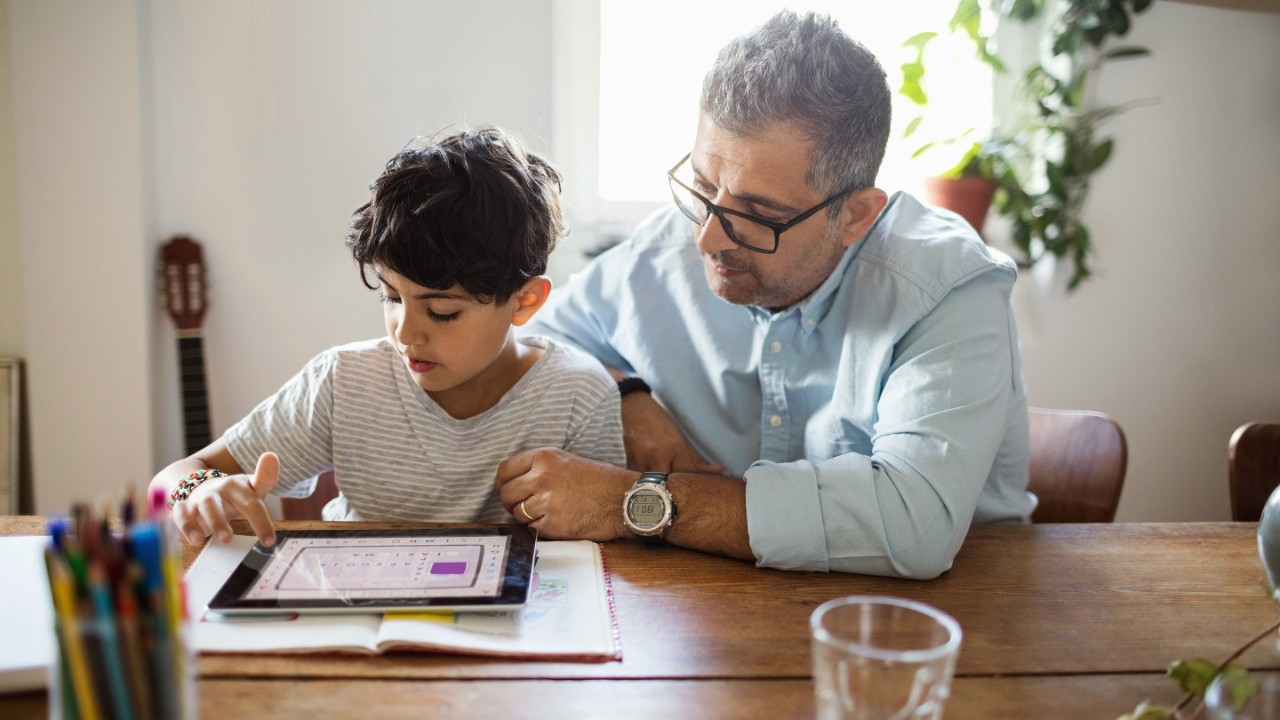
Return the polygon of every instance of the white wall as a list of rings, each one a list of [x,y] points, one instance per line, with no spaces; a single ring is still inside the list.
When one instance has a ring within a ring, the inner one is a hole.
[[[439,2],[259,1],[168,3],[148,2],[151,98],[146,114],[153,124],[155,241],[186,231],[204,244],[212,289],[205,338],[213,422],[219,432],[277,389],[313,355],[334,344],[373,337],[384,332],[377,297],[362,285],[343,242],[351,213],[367,199],[369,183],[380,173],[387,159],[414,137],[465,124],[495,123],[517,133],[536,150],[546,152],[550,133],[550,2],[454,1]],[[163,370],[156,416],[170,418],[159,426],[157,466],[181,453],[173,342],[168,323],[161,325],[156,366]]]
[[[0,3],[0,357],[20,356],[25,348],[25,329],[22,263],[19,241],[17,202],[17,173],[13,135],[13,96],[11,82],[9,15],[7,3]]]
[[[1221,10],[1177,3],[1159,3],[1138,18],[1129,41],[1150,48],[1152,57],[1109,65],[1098,90],[1101,103],[1153,98],[1157,104],[1135,108],[1104,128],[1116,138],[1115,155],[1096,181],[1086,212],[1098,252],[1093,263],[1100,276],[1069,297],[1036,281],[1019,283],[1020,321],[1030,399],[1039,406],[1101,409],[1117,418],[1128,435],[1131,463],[1117,519],[1133,521],[1229,519],[1226,468],[1227,443],[1233,429],[1250,420],[1280,420],[1280,122],[1280,15]]]
[[[0,268],[0,338],[20,334],[17,350],[31,361],[37,511],[57,512],[72,499],[112,494],[128,479],[139,483],[181,452],[172,329],[153,301],[155,247],[174,233],[190,233],[204,243],[213,286],[206,331],[214,423],[221,430],[274,390],[310,356],[327,345],[381,333],[377,302],[359,283],[342,243],[347,220],[387,157],[411,137],[461,122],[502,124],[544,151],[553,125],[551,2],[298,0],[214,2],[7,0],[14,136],[0,132],[0,263],[22,258],[21,295],[17,302]],[[1071,297],[1027,274],[1017,297],[1031,398],[1038,405],[1099,408],[1118,417],[1130,435],[1131,461],[1121,520],[1226,518],[1225,446],[1232,427],[1251,419],[1280,417],[1280,245],[1280,94],[1280,17],[1159,2],[1137,21],[1134,41],[1151,47],[1155,57],[1113,68],[1101,89],[1104,98],[1156,97],[1160,104],[1134,110],[1112,124],[1118,151],[1098,182],[1089,212],[1100,276]],[[17,193],[5,191],[5,152],[16,158]],[[5,223],[12,223],[21,242],[5,238]],[[12,332],[11,317],[21,317],[26,331]]]
[[[413,137],[461,124],[502,124],[545,153],[550,133],[550,1],[357,2],[333,0],[170,2],[151,0],[96,2],[9,0],[15,134],[4,150],[17,149],[19,244],[5,243],[0,221],[0,258],[21,256],[24,288],[19,302],[0,294],[4,318],[21,305],[27,329],[18,349],[30,362],[33,455],[38,513],[62,512],[73,499],[115,496],[126,482],[145,483],[158,468],[182,454],[173,330],[155,302],[155,258],[158,246],[174,234],[187,232],[203,243],[212,286],[205,336],[214,428],[219,432],[272,392],[318,350],[382,333],[380,305],[360,283],[343,243],[348,220],[387,159]]]
[[[9,3],[15,159],[25,330],[33,456],[38,511],[66,510],[73,499],[92,499],[100,488],[121,489],[126,481],[144,478],[151,467],[152,428],[147,350],[150,334],[151,284],[145,255],[143,170],[139,162],[141,151],[138,17],[132,0],[90,3],[55,1]]]

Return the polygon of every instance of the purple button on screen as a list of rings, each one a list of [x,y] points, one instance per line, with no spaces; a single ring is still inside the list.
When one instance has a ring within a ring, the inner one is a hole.
[[[467,566],[467,562],[438,562],[433,564],[430,570],[430,574],[435,575],[445,575],[462,574],[466,572]]]

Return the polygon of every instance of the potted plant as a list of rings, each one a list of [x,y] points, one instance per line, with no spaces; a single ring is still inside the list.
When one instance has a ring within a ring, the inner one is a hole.
[[[926,202],[955,211],[967,220],[980,235],[997,186],[992,167],[993,153],[984,149],[984,143],[970,138],[974,131],[970,129],[956,136],[924,143],[912,155],[913,160],[930,151],[937,153],[940,148],[964,148],[950,169],[923,178]],[[910,121],[904,132],[904,137],[910,137],[918,131],[925,118],[923,112],[929,102],[925,81],[926,74],[925,51],[940,33],[926,30],[904,41],[903,46],[914,51],[914,57],[901,65],[902,83],[898,92],[913,102],[922,112]],[[997,72],[1005,72],[1004,62],[989,50],[989,39],[982,34],[980,26],[982,9],[976,0],[960,0],[948,24],[951,33],[963,31],[973,43],[977,57]]]
[[[1131,26],[1131,15],[1145,11],[1153,0],[960,0],[949,24],[950,32],[962,32],[973,42],[977,57],[997,72],[1006,72],[1004,61],[992,50],[992,35],[982,30],[983,13],[1002,22],[1035,23],[1045,21],[1050,42],[1046,58],[1032,64],[1022,77],[1019,93],[1025,108],[1010,130],[997,132],[984,142],[972,143],[958,164],[942,176],[985,178],[996,187],[993,194],[995,209],[1010,220],[1011,241],[1028,266],[1048,257],[1067,258],[1073,265],[1067,288],[1073,291],[1093,273],[1088,265],[1093,241],[1081,215],[1093,175],[1105,165],[1114,150],[1113,139],[1099,136],[1100,125],[1133,105],[1099,106],[1091,101],[1090,82],[1108,61],[1149,55],[1145,47],[1108,47],[1109,38],[1126,36]],[[899,92],[925,110],[929,100],[924,86],[926,49],[937,32],[922,32],[903,43],[915,51],[914,57],[902,66],[903,82]],[[905,129],[908,136],[917,131],[922,117],[915,118]],[[925,144],[917,154],[954,140]]]
[[[931,204],[949,209],[959,214],[981,235],[997,186],[990,163],[997,158],[983,151],[983,143],[973,142],[954,166],[936,175],[926,176],[923,180],[925,199]],[[931,143],[922,148],[921,152],[935,145]]]

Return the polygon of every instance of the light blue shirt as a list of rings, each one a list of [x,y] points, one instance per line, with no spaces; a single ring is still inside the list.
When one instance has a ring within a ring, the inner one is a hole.
[[[631,238],[608,251],[557,291],[525,330],[576,344],[609,366],[645,379],[702,453],[746,481],[749,542],[759,565],[780,568],[930,578],[948,569],[972,522],[1026,522],[1033,504],[1026,491],[1029,453],[1027,409],[1010,294],[1017,272],[1011,259],[988,248],[958,216],[927,208],[909,195],[897,193],[865,237],[849,248],[827,280],[806,299],[782,312],[728,303],[709,290],[693,235],[694,225],[673,207],[642,222]]]

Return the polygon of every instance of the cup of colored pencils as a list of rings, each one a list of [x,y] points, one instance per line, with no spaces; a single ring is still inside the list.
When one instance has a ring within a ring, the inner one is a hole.
[[[170,537],[163,492],[152,498],[146,517],[137,517],[132,496],[123,501],[118,526],[103,513],[97,517],[88,504],[77,504],[69,516],[51,519],[45,557],[54,609],[58,657],[51,671],[50,694],[51,717],[78,720],[158,720],[196,718],[195,663],[186,641],[188,623],[179,542]]]

